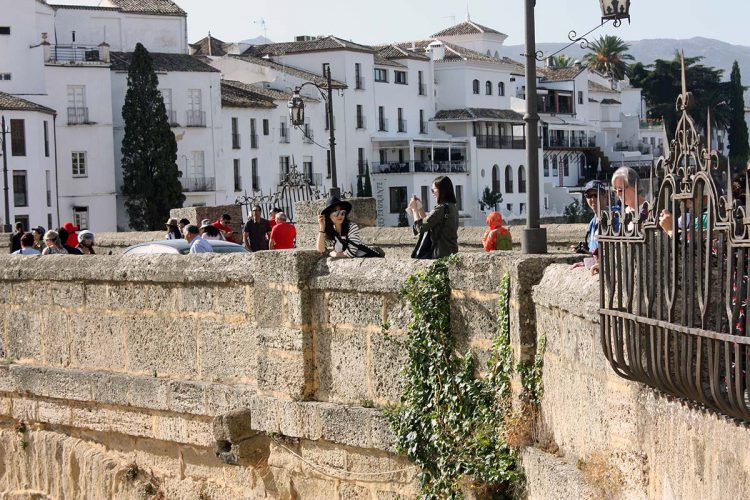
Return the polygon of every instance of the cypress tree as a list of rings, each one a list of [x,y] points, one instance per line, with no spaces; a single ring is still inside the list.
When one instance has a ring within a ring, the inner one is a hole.
[[[729,146],[729,159],[730,165],[735,172],[744,169],[747,163],[750,152],[750,148],[747,123],[745,119],[745,110],[744,95],[745,87],[742,86],[740,70],[737,61],[734,61],[731,73],[730,82],[730,97],[729,101],[730,109],[730,118],[728,138]]]
[[[369,165],[368,163],[366,166],[365,176],[364,179],[363,196],[366,197],[372,197],[372,189],[370,176]]]
[[[122,110],[124,125],[124,136],[121,150],[122,154],[123,192],[126,198],[125,204],[132,228],[138,230],[155,230],[163,228],[171,208],[181,208],[185,198],[179,178],[180,174],[176,164],[177,154],[177,143],[168,121],[163,98],[158,89],[158,79],[154,71],[152,58],[143,45],[137,43],[129,67],[125,100]]]
[[[358,198],[364,196],[363,175],[358,175],[357,178],[357,188],[356,195]]]

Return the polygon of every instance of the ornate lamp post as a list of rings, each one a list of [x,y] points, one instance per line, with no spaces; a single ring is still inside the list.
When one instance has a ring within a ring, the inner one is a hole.
[[[294,89],[293,95],[288,104],[291,123],[296,127],[304,126],[305,116],[305,105],[300,93],[302,88],[308,85],[314,86],[319,91],[321,96],[326,103],[326,109],[329,132],[329,149],[331,173],[331,182],[330,195],[340,197],[340,190],[338,186],[337,179],[335,147],[335,141],[334,120],[332,96],[332,82],[330,64],[324,64],[324,72],[327,82],[325,89],[313,82],[306,82]]]
[[[547,253],[547,243],[546,230],[540,227],[539,220],[539,163],[538,146],[539,138],[538,129],[539,117],[537,107],[537,73],[536,62],[559,53],[576,43],[580,42],[582,47],[586,47],[588,43],[585,37],[608,22],[612,21],[615,27],[620,26],[624,18],[630,20],[629,10],[630,6],[630,0],[600,0],[602,15],[602,23],[579,38],[574,30],[567,35],[572,42],[562,49],[546,57],[542,52],[536,50],[535,29],[535,10],[536,0],[525,0],[526,82],[526,113],[523,118],[526,123],[526,151],[528,170],[527,205],[527,223],[521,237],[522,254],[542,254]]]
[[[3,232],[8,233],[12,232],[12,226],[10,222],[9,199],[8,173],[7,162],[7,144],[6,137],[9,132],[5,124],[5,116],[0,117],[0,138],[1,148],[0,153],[2,156],[3,161],[4,209],[4,217]]]

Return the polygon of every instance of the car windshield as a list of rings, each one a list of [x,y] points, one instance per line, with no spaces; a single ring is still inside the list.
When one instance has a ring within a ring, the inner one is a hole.
[[[229,253],[242,253],[247,251],[240,245],[232,245],[226,244],[224,245],[211,245],[214,253],[222,254]],[[190,247],[180,250],[181,254],[185,255],[189,254]],[[206,240],[210,242],[210,240]]]

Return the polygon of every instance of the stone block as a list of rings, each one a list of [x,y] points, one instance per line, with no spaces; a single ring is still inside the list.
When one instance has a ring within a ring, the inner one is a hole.
[[[12,290],[13,286],[11,282],[5,281],[0,281],[0,304],[14,304],[14,299],[12,294]]]
[[[36,421],[37,409],[37,402],[33,400],[22,398],[14,398],[12,401],[12,417],[17,420],[27,422]]]
[[[457,341],[458,351],[465,352],[471,341],[482,340],[491,342],[497,332],[497,299],[483,300],[468,297],[459,299],[453,298],[451,302],[451,330]]]
[[[253,436],[257,435],[259,431],[255,430],[251,424],[251,410],[246,409],[227,413],[216,417],[213,421],[213,436],[216,441],[227,441],[233,443],[238,443]]]
[[[168,394],[168,404],[169,410],[179,413],[187,413],[201,415],[205,413],[205,402],[204,393],[207,383],[196,382],[180,381],[173,380],[166,383]]]
[[[72,318],[71,335],[71,363],[75,366],[88,369],[116,371],[125,371],[125,349],[122,328],[122,319],[116,316],[88,314],[74,314]]]
[[[315,359],[317,383],[319,393],[317,397],[324,397],[329,401],[343,402],[357,404],[366,399],[371,399],[368,383],[369,373],[367,357],[367,333],[356,331],[325,330],[318,333]]]
[[[371,414],[371,428],[371,447],[391,453],[396,453],[396,436],[382,411],[377,411]]]
[[[80,401],[92,401],[92,384],[95,378],[94,374],[79,370],[38,367],[30,365],[11,365],[9,371],[15,382],[19,392],[32,394],[32,395],[57,399],[66,399]]]
[[[15,360],[41,360],[41,335],[43,332],[43,324],[41,320],[41,313],[37,310],[32,311],[22,310],[5,310],[5,316],[6,334],[7,344],[5,347],[6,356]],[[64,331],[59,334],[65,334]]]
[[[180,299],[178,302],[178,312],[210,312],[214,310],[215,306],[216,286],[209,286],[191,285],[180,288]]]
[[[267,350],[258,357],[258,371],[257,382],[258,390],[273,393],[280,393],[292,399],[303,399],[306,394],[306,365],[304,357],[301,353]]]
[[[109,432],[114,432],[124,434],[130,436],[154,437],[154,422],[155,418],[153,416],[143,412],[126,410],[114,410],[104,409],[99,411],[106,413],[108,422],[107,428]]]
[[[71,347],[69,333],[69,319],[68,314],[60,311],[42,309],[41,314],[42,332],[45,332],[41,337],[43,355],[42,359],[44,363],[51,366],[66,367],[70,365]]]
[[[172,313],[177,310],[177,288],[161,284],[155,284],[148,287],[148,295],[147,308],[151,310],[163,312]]]
[[[366,448],[370,445],[370,433],[372,413],[376,410],[338,405],[319,406],[319,415],[321,426],[321,439],[355,447]]]
[[[312,298],[310,292],[306,290],[302,292],[294,292],[290,291],[285,293],[285,308],[286,314],[285,321],[292,325],[299,326],[310,324],[314,322],[315,316],[312,312]]]
[[[328,320],[330,324],[335,325],[339,324],[372,325],[380,326],[383,322],[383,299],[382,295],[353,293],[328,293],[327,298]]]
[[[399,400],[402,390],[402,371],[408,360],[408,355],[406,347],[406,338],[400,335],[373,333],[370,340],[371,360],[371,382],[372,398],[379,402],[386,401],[395,403]]]
[[[33,301],[37,305],[52,305],[52,299],[48,291],[40,285],[30,281],[15,281],[11,284],[12,296],[12,304],[22,305]]]
[[[257,370],[257,362],[258,350],[256,334],[256,330],[250,322],[228,323],[220,319],[205,319],[199,321],[199,367],[201,379],[209,381],[224,382],[254,378]]]
[[[83,284],[71,280],[67,281],[56,282],[48,284],[49,288],[48,292],[51,296],[53,304],[63,307],[70,308],[78,307],[84,305],[84,288]],[[35,291],[34,301],[36,302],[39,291]]]
[[[68,405],[56,402],[43,401],[39,401],[37,411],[37,421],[52,425],[71,425],[71,409]]]
[[[407,300],[394,295],[389,295],[386,300],[386,322],[390,329],[397,329],[406,332],[412,319],[412,315],[410,306]]]
[[[138,316],[124,319],[123,326],[127,339],[127,368],[130,372],[161,375],[182,378],[188,378],[195,377],[197,373],[197,342],[194,322],[184,317],[166,318],[143,316]]]
[[[341,483],[339,487],[339,500],[369,500],[372,498],[370,490],[364,487],[353,484],[345,483]]]
[[[279,327],[273,328],[256,328],[259,349],[260,348],[267,348],[299,352],[303,351],[305,344],[306,333],[299,329]]]
[[[279,423],[280,417],[279,413],[278,400],[274,398],[258,396],[253,399],[250,406],[251,410],[251,425],[253,430],[265,432],[279,432]]]
[[[317,262],[323,257],[315,250],[293,250],[282,252],[259,252],[253,253],[248,270],[252,273],[254,283],[266,284],[270,283],[281,284],[289,284],[297,286],[305,285],[313,273]],[[256,300],[259,292],[255,292]]]
[[[279,432],[285,436],[309,439],[318,439],[320,435],[320,424],[316,408],[312,405],[302,402],[278,401]]]
[[[329,499],[337,498],[336,491],[336,486],[337,482],[332,480],[314,479],[296,475],[291,479],[290,489],[292,494],[291,498]]]
[[[14,377],[10,374],[9,365],[0,365],[0,392],[13,392],[17,391],[16,383]]]
[[[255,387],[251,385],[229,385],[212,383],[207,385],[205,390],[206,406],[206,415],[213,416],[245,408],[249,408],[256,393]]]
[[[284,305],[283,302],[284,292],[275,288],[271,288],[261,285],[255,285],[253,293],[253,318],[256,324],[260,326],[276,325],[280,326],[286,323],[284,319],[283,310]]]
[[[212,423],[199,420],[189,419],[178,416],[168,416],[158,415],[153,417],[154,423],[154,438],[179,443],[190,444],[207,447],[212,447],[215,443],[213,436],[213,430]]]
[[[108,294],[109,300],[109,308],[114,310],[141,311],[147,308],[146,292],[147,288],[143,283],[117,283],[119,284],[109,286]]]
[[[219,314],[241,314],[246,315],[252,313],[251,303],[251,287],[247,285],[235,284],[219,286],[215,289],[215,311]]]
[[[93,309],[106,309],[109,307],[108,296],[108,291],[109,285],[101,283],[84,284],[85,302],[85,307]]]
[[[105,374],[100,374],[92,379],[93,400],[103,403],[157,410],[165,410],[169,409],[168,396],[167,380],[150,377],[140,377],[117,373]]]

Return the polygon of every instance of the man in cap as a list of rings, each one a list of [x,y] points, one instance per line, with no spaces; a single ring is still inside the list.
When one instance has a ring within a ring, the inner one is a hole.
[[[591,267],[592,274],[598,273],[598,222],[601,216],[602,211],[609,209],[610,203],[609,193],[607,185],[603,182],[598,180],[592,180],[585,185],[583,193],[586,201],[594,214],[588,225],[585,240],[575,248],[575,251],[589,255],[588,259],[593,259]],[[574,268],[586,265],[584,261],[573,265]]]

